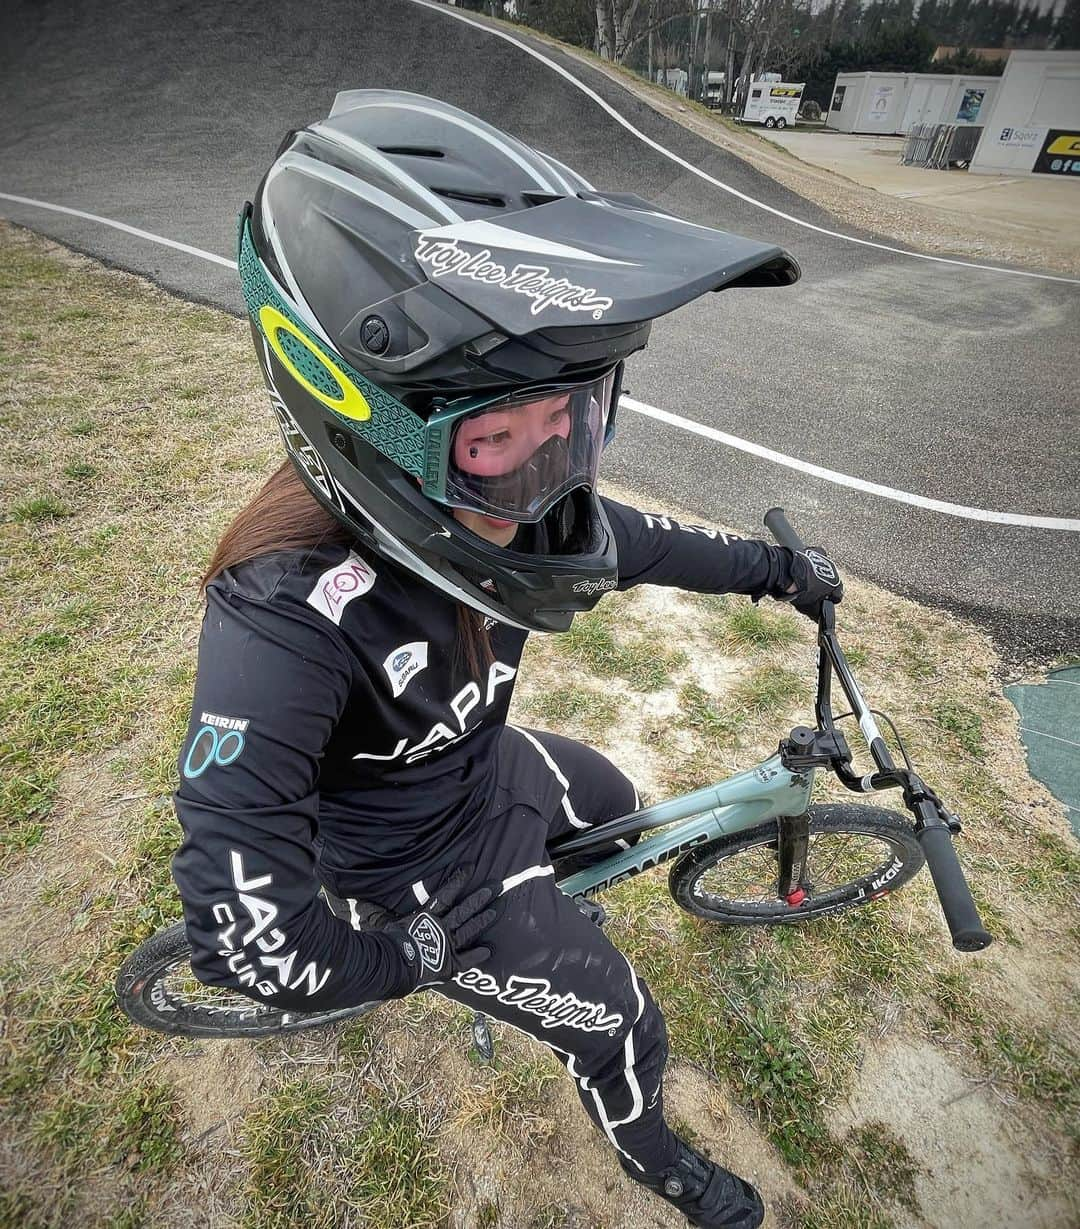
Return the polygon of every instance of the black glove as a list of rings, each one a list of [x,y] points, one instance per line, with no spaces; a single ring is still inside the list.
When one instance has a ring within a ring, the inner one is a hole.
[[[799,612],[815,621],[820,619],[822,602],[826,599],[838,604],[842,599],[843,587],[837,568],[821,547],[807,547],[805,551],[793,552],[786,548],[777,548],[786,557],[786,567],[782,562],[780,580],[772,595],[778,601],[791,602]]]
[[[404,961],[415,977],[411,989],[448,980],[456,973],[479,963],[491,956],[491,946],[470,947],[498,918],[498,910],[485,908],[499,893],[501,884],[485,884],[461,900],[459,898],[474,869],[470,866],[462,866],[445,879],[426,905],[414,913],[401,916],[383,926],[383,931],[398,943]]]

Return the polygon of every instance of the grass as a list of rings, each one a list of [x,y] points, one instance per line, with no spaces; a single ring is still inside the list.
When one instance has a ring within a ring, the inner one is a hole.
[[[549,1165],[578,1139],[561,1117],[566,1076],[550,1056],[496,1026],[496,1065],[479,1068],[465,1060],[467,1013],[422,995],[333,1030],[238,1048],[194,1090],[175,1074],[213,1049],[132,1029],[111,1000],[116,967],[142,938],[180,914],[167,863],[181,836],[169,800],[191,691],[200,608],[194,584],[219,529],[276,462],[276,446],[246,326],[0,225],[0,265],[11,310],[0,318],[0,391],[10,443],[0,463],[5,616],[0,645],[0,846],[7,910],[0,918],[0,1089],[6,1144],[0,1155],[0,1225],[166,1224],[175,1200],[193,1223],[213,1198],[227,1223],[441,1227],[451,1205],[480,1225],[609,1225],[602,1209],[622,1200],[617,1167]],[[917,1220],[916,1177],[937,1180],[936,1156],[916,1154],[890,1117],[889,1089],[883,1090],[878,1121],[841,1129],[834,1114],[858,1083],[865,1049],[904,1037],[936,1048],[971,1079],[1011,1099],[1016,1139],[1055,1158],[1067,1155],[1076,1056],[1070,1005],[1033,1022],[1019,989],[994,974],[995,954],[964,960],[950,952],[927,877],[872,907],[793,931],[722,930],[682,913],[669,900],[663,869],[622,885],[607,896],[610,935],[651,987],[667,1019],[673,1063],[693,1072],[760,1133],[754,1141],[799,1188],[797,1223],[835,1229]],[[610,597],[563,636],[530,641],[514,710],[565,734],[606,741],[647,797],[712,781],[766,753],[809,705],[813,655],[809,627],[782,608],[705,594],[676,601],[645,589]],[[843,643],[855,633],[862,686],[898,721],[922,771],[966,821],[962,848],[979,902],[1013,958],[1033,961],[1051,1004],[1079,941],[1080,853],[1028,777],[1007,705],[993,697],[994,661],[981,638],[946,618],[852,582],[839,618]],[[499,1189],[470,1194],[471,1172],[492,1159],[529,1167],[529,1187],[502,1169]],[[207,1100],[226,1125],[203,1147],[194,1143]],[[130,337],[141,339],[130,363],[102,365],[97,349],[130,351]],[[229,1074],[248,1065],[253,1073],[248,1101],[230,1088]],[[734,1168],[760,1157],[719,1146]],[[720,1138],[694,1117],[704,1147]]]
[[[299,1079],[285,1083],[261,1109],[246,1118],[243,1152],[250,1168],[243,1196],[242,1223],[255,1229],[291,1229],[299,1223],[314,1229],[335,1229],[344,1222],[376,1227],[414,1226],[418,1229],[435,1229],[443,1224],[447,1208],[447,1174],[420,1116],[409,1106],[379,1105],[364,1109],[356,1122],[317,1082]]]
[[[74,514],[71,509],[51,496],[40,496],[12,506],[12,518],[17,522],[44,522],[66,519]]]
[[[670,684],[672,671],[686,662],[684,652],[668,650],[657,644],[654,635],[625,638],[614,631],[611,614],[606,611],[594,611],[577,617],[568,631],[559,637],[559,647],[571,663],[585,667],[601,679],[622,678],[633,688],[642,691],[656,691]]]
[[[744,649],[756,650],[781,648],[801,639],[800,630],[792,615],[775,613],[758,605],[744,602],[730,605],[719,622],[718,630],[720,642],[730,650],[738,651]]]
[[[590,740],[600,739],[619,719],[623,707],[618,697],[585,687],[576,686],[553,687],[531,698],[525,707],[529,714],[562,733]]]

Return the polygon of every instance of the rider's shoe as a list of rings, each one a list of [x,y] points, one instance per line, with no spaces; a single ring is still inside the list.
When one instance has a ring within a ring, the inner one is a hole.
[[[642,1175],[623,1165],[630,1176],[671,1203],[685,1215],[691,1225],[703,1229],[758,1229],[764,1218],[764,1206],[760,1196],[752,1185],[701,1155],[679,1138],[678,1152],[672,1165],[656,1175]]]

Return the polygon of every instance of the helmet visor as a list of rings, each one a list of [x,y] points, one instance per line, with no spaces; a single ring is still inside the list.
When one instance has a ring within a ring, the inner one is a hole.
[[[445,492],[445,503],[520,522],[537,522],[563,497],[578,486],[594,486],[610,414],[615,371],[589,382],[534,389],[490,402],[466,414],[456,421],[450,444]]]

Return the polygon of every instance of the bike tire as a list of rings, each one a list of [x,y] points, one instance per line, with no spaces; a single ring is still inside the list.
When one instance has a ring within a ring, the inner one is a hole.
[[[779,826],[777,819],[694,847],[676,860],[669,874],[669,888],[676,903],[690,914],[727,925],[792,925],[870,903],[903,886],[921,869],[925,860],[909,818],[882,808],[843,803],[808,807],[810,839],[802,882],[807,894],[798,905],[775,896],[775,868]],[[827,874],[838,862],[835,852],[831,864],[825,862],[828,846],[840,846],[849,836],[878,844],[879,855],[868,845],[867,868],[860,873],[847,873],[843,864],[837,874],[839,882],[818,887],[814,873]],[[759,894],[734,897],[709,887],[715,881],[708,877],[719,868],[714,885],[722,889],[724,876],[736,888],[741,880]],[[769,868],[774,870],[771,899],[768,894]]]
[[[294,1032],[365,1014],[380,1005],[377,1001],[337,1010],[302,1012],[276,1008],[227,989],[204,986],[196,980],[190,966],[191,950],[182,921],[154,934],[127,959],[117,974],[115,990],[119,1006],[134,1023],[163,1033],[204,1038],[230,1038],[255,1037]]]

